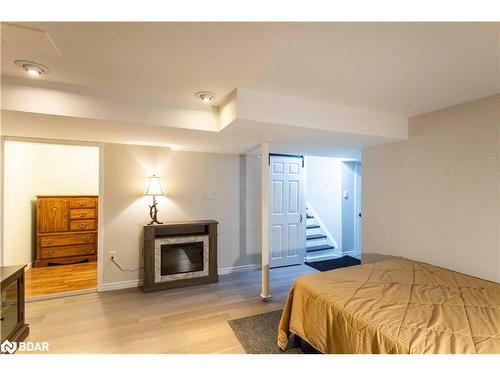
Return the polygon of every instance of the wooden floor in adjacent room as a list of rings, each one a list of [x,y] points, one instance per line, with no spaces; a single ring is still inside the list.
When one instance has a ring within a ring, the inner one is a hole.
[[[139,289],[131,289],[74,296],[41,301],[27,302],[26,307],[26,319],[31,331],[27,341],[48,341],[51,353],[245,353],[227,322],[229,320],[280,309],[282,308],[289,289],[298,275],[317,272],[308,266],[302,265],[270,270],[272,300],[266,304],[260,299],[261,271],[251,271],[221,276],[219,283],[154,292],[145,294]]]
[[[33,267],[28,270],[25,275],[26,283],[26,298],[43,296],[57,293],[70,292],[88,289],[95,289],[97,286],[97,262],[90,262],[84,263],[65,265],[54,265],[46,267]]]

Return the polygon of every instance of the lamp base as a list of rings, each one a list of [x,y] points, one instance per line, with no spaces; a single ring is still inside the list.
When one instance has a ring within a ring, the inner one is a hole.
[[[149,206],[150,210],[150,214],[151,220],[147,225],[161,224],[163,224],[163,222],[160,222],[157,217],[158,211],[157,206],[158,202],[156,200],[154,194],[153,197],[153,204]]]
[[[153,221],[151,221],[147,223],[148,227],[150,225],[163,224],[163,222],[155,221],[151,220]]]

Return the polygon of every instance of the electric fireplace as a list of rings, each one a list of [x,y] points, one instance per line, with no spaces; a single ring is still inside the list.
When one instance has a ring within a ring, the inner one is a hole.
[[[174,287],[214,282],[218,282],[217,267],[217,221],[206,220],[208,221],[184,222],[175,222],[162,225],[150,225],[144,227],[145,235],[144,268],[144,291],[149,291]]]

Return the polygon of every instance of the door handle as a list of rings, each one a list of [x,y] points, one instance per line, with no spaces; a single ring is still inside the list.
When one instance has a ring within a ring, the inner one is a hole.
[[[303,220],[303,216],[301,213],[300,215],[300,222],[301,224]]]

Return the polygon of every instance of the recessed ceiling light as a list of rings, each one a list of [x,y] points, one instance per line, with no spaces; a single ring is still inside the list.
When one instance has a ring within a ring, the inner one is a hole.
[[[18,67],[22,69],[28,74],[33,77],[39,77],[47,74],[51,71],[48,68],[40,64],[34,62],[23,60],[18,60],[14,62]]]
[[[207,91],[200,91],[195,94],[196,97],[200,98],[203,102],[207,103],[211,102],[216,96],[215,93]]]

